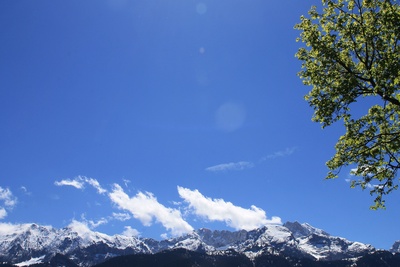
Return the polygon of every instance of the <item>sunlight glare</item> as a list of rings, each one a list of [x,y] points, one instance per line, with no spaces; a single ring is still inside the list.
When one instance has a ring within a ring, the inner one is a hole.
[[[201,2],[197,4],[196,7],[196,12],[200,15],[202,15],[206,13],[207,11],[207,6],[203,3]]]
[[[217,128],[225,132],[232,132],[238,129],[243,126],[246,117],[246,113],[245,109],[242,105],[233,103],[226,103],[222,105],[221,105],[216,112],[216,122]]]

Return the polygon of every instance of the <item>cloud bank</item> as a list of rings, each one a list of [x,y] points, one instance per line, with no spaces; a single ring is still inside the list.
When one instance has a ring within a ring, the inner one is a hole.
[[[278,217],[274,217],[270,220],[267,219],[265,211],[253,205],[250,209],[246,209],[234,205],[230,202],[226,202],[222,199],[212,199],[204,196],[197,190],[192,190],[178,186],[178,192],[181,198],[185,200],[193,210],[194,214],[212,221],[220,221],[224,222],[229,226],[238,230],[240,229],[251,230],[267,224],[281,224],[281,219]]]
[[[234,162],[221,164],[213,166],[206,168],[206,171],[216,172],[225,171],[238,171],[246,169],[253,168],[255,165],[251,162],[243,161],[239,161],[241,162]]]
[[[83,232],[108,223],[113,220],[126,221],[133,219],[137,219],[145,226],[150,226],[154,223],[159,223],[173,236],[178,236],[194,231],[193,227],[185,220],[179,208],[185,210],[185,216],[192,215],[207,221],[217,221],[224,222],[227,226],[237,230],[241,229],[250,230],[261,227],[268,224],[282,224],[280,217],[274,217],[268,219],[264,210],[253,205],[248,209],[237,206],[222,199],[214,199],[204,196],[197,189],[193,190],[179,186],[177,187],[178,195],[184,200],[180,202],[171,201],[178,208],[173,208],[167,207],[158,202],[157,198],[150,192],[138,192],[133,196],[128,195],[119,184],[114,184],[110,190],[104,189],[96,179],[79,176],[72,180],[62,180],[54,184],[60,186],[68,185],[82,190],[86,184],[93,186],[99,195],[107,196],[116,209],[124,212],[114,212],[109,216],[96,221],[88,220],[83,216],[82,218],[83,222],[73,221],[70,225]],[[138,231],[129,227],[125,227],[124,235],[139,235]],[[0,217],[2,212],[0,208]]]
[[[114,187],[109,196],[112,202],[120,209],[129,211],[133,217],[137,219],[145,226],[150,226],[154,220],[162,224],[166,229],[170,231],[172,235],[177,236],[190,232],[194,230],[182,217],[181,213],[179,210],[166,207],[158,202],[156,198],[150,192],[140,192],[130,198],[124,191],[120,185],[114,183]]]

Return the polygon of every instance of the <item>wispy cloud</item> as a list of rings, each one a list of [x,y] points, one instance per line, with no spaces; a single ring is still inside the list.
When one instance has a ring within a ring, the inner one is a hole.
[[[21,186],[20,188],[24,193],[25,195],[29,195],[29,196],[33,194],[24,186]]]
[[[267,156],[262,158],[261,161],[264,161],[270,159],[275,159],[280,157],[284,157],[292,155],[296,150],[298,148],[294,147],[290,147],[283,150],[278,151],[268,155]]]
[[[94,229],[100,226],[101,225],[107,224],[108,223],[108,219],[106,218],[102,218],[99,220],[95,221],[91,220],[87,220],[87,222],[91,229]]]
[[[126,188],[128,188],[130,183],[132,182],[128,179],[123,179],[124,184]]]
[[[114,213],[113,211],[112,216],[112,218],[119,221],[126,221],[131,219],[131,218],[130,214],[126,213]]]
[[[254,163],[246,161],[242,161],[238,162],[234,162],[221,164],[209,167],[204,170],[214,172],[227,171],[238,171],[246,169],[252,168],[255,166]]]
[[[82,189],[84,188],[84,184],[83,181],[76,179],[72,180],[68,179],[64,179],[66,180],[56,181],[53,183],[57,186],[70,186],[74,187],[78,189]]]
[[[95,188],[99,194],[104,194],[108,191],[101,187],[100,183],[95,179],[86,177],[84,176],[78,176],[73,179],[67,179],[59,181],[56,181],[53,183],[57,186],[72,186],[78,189],[83,189],[85,188],[85,184],[88,184]]]
[[[0,187],[0,219],[1,219],[5,218],[8,214],[7,210],[10,210],[14,208],[15,207],[17,203],[17,199],[13,194],[10,189]]]
[[[208,167],[204,170],[213,172],[232,171],[241,171],[247,169],[254,168],[255,166],[254,162],[248,161],[241,161],[237,162],[233,162],[220,164],[214,166]],[[275,159],[280,157],[284,157],[292,155],[296,150],[298,148],[294,147],[290,147],[280,151],[275,152],[260,159],[259,162],[260,163],[267,160],[271,159]]]
[[[183,219],[180,211],[179,210],[166,207],[158,202],[156,198],[150,192],[138,192],[134,197],[129,197],[124,191],[120,185],[114,183],[114,187],[109,196],[112,202],[120,209],[129,211],[133,217],[139,220],[144,226],[150,226],[154,220],[162,224],[166,229],[170,231],[173,236],[178,236],[193,231],[193,228]]]
[[[230,227],[237,229],[251,230],[267,224],[281,224],[281,219],[278,217],[272,217],[272,219],[267,219],[265,211],[253,205],[249,210],[232,204],[231,202],[227,202],[222,199],[212,199],[204,196],[197,190],[192,190],[178,186],[178,192],[181,198],[185,200],[193,210],[194,214],[212,221],[223,221]]]
[[[91,178],[83,177],[82,178],[85,182],[89,184],[95,188],[99,194],[102,194],[107,193],[107,190],[106,190],[100,186],[99,182],[95,179]]]

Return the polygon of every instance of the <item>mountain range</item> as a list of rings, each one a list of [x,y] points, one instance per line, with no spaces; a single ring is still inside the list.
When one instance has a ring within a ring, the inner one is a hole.
[[[234,231],[214,231],[203,228],[182,236],[159,241],[152,239],[132,236],[116,235],[111,236],[90,230],[84,223],[75,222],[68,227],[60,229],[36,224],[21,224],[17,225],[5,224],[0,224],[0,263],[21,266],[77,266],[88,267],[103,263],[103,266],[118,266],[116,265],[104,265],[109,259],[116,260],[121,256],[138,255],[134,260],[144,260],[148,257],[155,259],[166,255],[170,256],[187,258],[194,257],[205,261],[215,262],[219,259],[235,259],[250,262],[252,267],[262,259],[267,262],[273,262],[273,259],[288,260],[292,261],[298,259],[304,261],[319,262],[352,261],[382,252],[377,250],[370,245],[351,241],[341,237],[335,237],[320,229],[314,227],[306,223],[288,222],[282,225],[269,225],[249,231],[244,230]],[[396,241],[386,256],[400,253],[400,241]],[[258,265],[256,266],[282,266],[281,265]],[[400,255],[398,261],[395,266],[400,266]],[[304,266],[299,263],[292,266]],[[215,266],[206,264],[197,266]],[[147,264],[138,266],[151,266]]]

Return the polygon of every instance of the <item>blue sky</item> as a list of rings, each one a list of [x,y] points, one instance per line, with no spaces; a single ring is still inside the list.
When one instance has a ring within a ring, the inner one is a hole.
[[[398,227],[400,195],[396,192],[387,198],[387,210],[375,211],[368,210],[374,199],[366,192],[348,187],[349,170],[343,170],[338,180],[324,181],[327,170],[325,163],[334,154],[334,145],[344,129],[339,125],[322,130],[319,124],[311,122],[312,110],[302,98],[310,88],[304,87],[296,74],[300,69],[300,62],[293,56],[301,44],[294,42],[299,33],[292,28],[312,5],[320,1],[212,0],[105,0],[31,1],[0,1],[0,148],[0,218],[3,223],[25,223],[32,222],[61,227],[77,221],[87,224],[91,229],[109,234],[128,232],[157,239],[177,235],[202,227],[214,229],[249,229],[266,224],[292,221],[307,222],[332,234],[373,245],[379,248],[389,248],[400,236]]]

